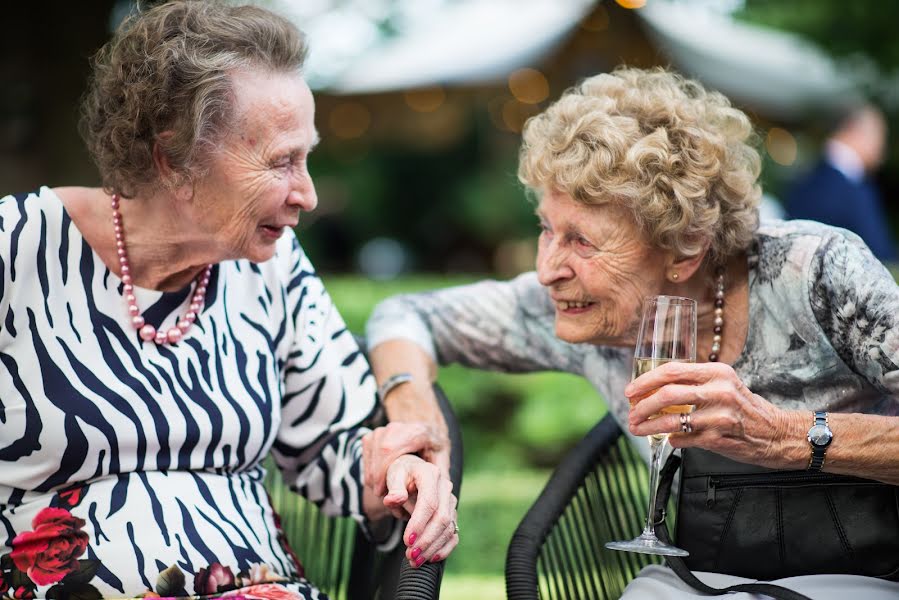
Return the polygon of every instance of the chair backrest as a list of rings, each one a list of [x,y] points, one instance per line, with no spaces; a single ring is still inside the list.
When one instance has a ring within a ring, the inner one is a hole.
[[[303,563],[307,578],[334,600],[369,600],[373,598],[423,600],[438,597],[445,562],[425,564],[414,570],[405,558],[405,546],[401,543],[388,554],[378,552],[374,544],[368,541],[352,519],[344,517],[327,517],[313,504],[300,497],[285,485],[276,467],[270,464],[266,484],[275,510],[281,517],[281,525],[289,544]],[[451,460],[450,475],[454,485],[454,492],[459,498],[462,476],[462,447],[461,432],[454,413],[443,391],[435,384],[434,390],[448,427],[451,446]]]
[[[647,564],[662,562],[659,558],[642,554],[609,550],[604,547],[606,541],[632,539],[643,528],[648,504],[648,467],[608,414],[565,456],[513,535],[506,561],[506,591],[509,599],[617,599],[631,579]]]

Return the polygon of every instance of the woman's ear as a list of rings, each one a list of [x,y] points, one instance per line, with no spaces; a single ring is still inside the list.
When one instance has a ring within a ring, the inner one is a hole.
[[[706,241],[698,253],[687,257],[679,256],[673,254],[669,255],[666,271],[668,279],[673,282],[684,282],[690,279],[702,265],[708,253],[710,243]]]
[[[179,200],[189,201],[193,196],[193,186],[186,175],[172,166],[169,155],[165,149],[165,145],[175,134],[171,131],[166,131],[157,135],[153,148],[152,157],[160,180],[168,191],[176,195]]]

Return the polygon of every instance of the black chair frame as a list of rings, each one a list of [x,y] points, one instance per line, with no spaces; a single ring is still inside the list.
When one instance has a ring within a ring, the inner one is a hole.
[[[645,521],[648,502],[647,466],[611,416],[607,415],[564,457],[514,533],[508,550],[505,571],[507,598],[517,600],[560,598],[576,600],[619,598],[629,581],[647,564],[662,562],[659,558],[641,554],[608,550],[603,545],[608,541],[633,538],[641,530]]]
[[[271,468],[267,482],[274,508],[283,514],[281,526],[291,547],[297,554],[304,566],[306,577],[333,600],[368,600],[372,599],[425,600],[438,598],[445,562],[425,563],[420,568],[412,568],[405,556],[405,546],[401,541],[394,550],[386,554],[379,552],[374,544],[366,538],[352,519],[327,517],[313,504],[298,496],[284,485],[276,468]],[[441,388],[435,384],[434,389],[439,405],[448,428],[451,447],[450,475],[454,492],[459,497],[462,479],[463,455],[461,432],[454,412]],[[299,509],[282,510],[288,503],[299,504]]]

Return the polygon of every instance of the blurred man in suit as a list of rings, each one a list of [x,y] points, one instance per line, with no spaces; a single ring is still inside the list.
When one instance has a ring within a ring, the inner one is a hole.
[[[787,196],[786,211],[790,218],[809,219],[848,229],[858,234],[882,262],[897,261],[896,246],[888,224],[882,198],[869,176],[881,163],[884,156],[887,128],[883,114],[875,106],[865,105],[850,112],[828,139],[824,155],[812,171],[796,182]]]

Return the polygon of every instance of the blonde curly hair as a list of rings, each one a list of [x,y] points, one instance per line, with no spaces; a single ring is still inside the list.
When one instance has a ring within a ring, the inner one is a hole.
[[[565,92],[559,100],[525,124],[518,172],[519,180],[538,194],[550,189],[562,192],[582,203],[595,205],[613,202],[630,210],[639,228],[655,246],[683,257],[697,255],[708,242],[710,262],[721,265],[727,258],[747,248],[758,225],[760,156],[753,146],[758,141],[748,117],[720,93],[708,91],[697,82],[663,69],[618,68],[612,73],[593,76]]]
[[[129,197],[146,189],[192,181],[204,174],[208,159],[228,129],[233,111],[232,73],[243,68],[273,73],[300,73],[307,52],[303,35],[291,22],[262,8],[250,5],[234,6],[208,0],[176,0],[131,15],[93,59],[93,74],[81,107],[80,132],[99,170],[105,190]],[[174,181],[160,182],[153,155],[154,145],[158,144],[176,175]]]

